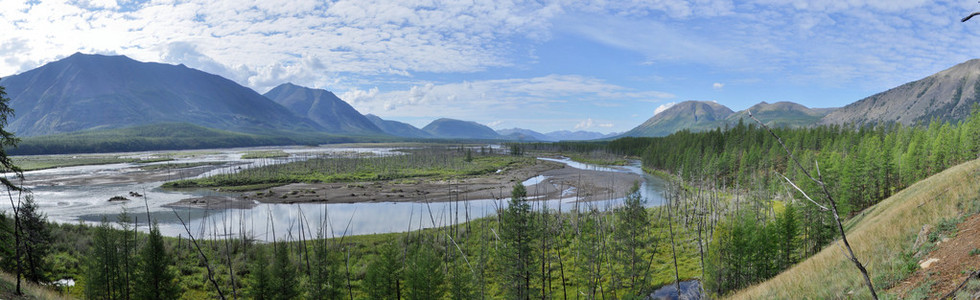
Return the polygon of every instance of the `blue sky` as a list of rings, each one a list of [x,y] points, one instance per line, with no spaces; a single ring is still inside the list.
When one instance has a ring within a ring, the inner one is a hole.
[[[961,23],[959,19],[980,8],[976,1],[778,0],[730,1],[695,0],[691,1],[656,0],[590,1],[561,0],[439,1],[420,0],[391,1],[369,0],[310,1],[172,0],[0,1],[0,77],[19,73],[78,52],[126,55],[138,60],[182,64],[227,77],[262,93],[283,82],[330,90],[362,112],[421,126],[441,116],[474,121],[499,129],[518,127],[545,132],[562,129],[613,132],[627,131],[670,104],[687,100],[713,100],[739,111],[759,102],[792,101],[812,107],[840,107],[867,96],[934,73],[980,55],[980,21]]]

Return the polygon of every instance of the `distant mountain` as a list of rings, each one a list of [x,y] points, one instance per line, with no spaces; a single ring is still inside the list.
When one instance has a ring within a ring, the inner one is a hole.
[[[855,102],[839,109],[829,114],[821,120],[819,124],[875,124],[895,122],[905,124],[925,123],[935,118],[945,121],[962,120],[970,114],[971,106],[980,100],[980,58],[967,61],[935,74],[916,81],[913,81]]]
[[[375,135],[384,133],[381,129],[347,103],[331,92],[325,90],[302,87],[289,83],[284,83],[267,92],[264,96],[285,107],[295,114],[306,117],[323,127],[327,132],[337,134],[348,134]]]
[[[431,138],[432,135],[409,124],[390,120],[385,120],[372,114],[369,114],[364,116],[377,127],[386,133],[394,136],[412,138]]]
[[[735,113],[731,109],[715,102],[701,101],[686,101],[677,104],[655,115],[639,126],[623,134],[622,136],[641,136],[652,137],[665,136],[681,130],[688,129],[694,131],[701,131],[715,128],[728,117]]]
[[[188,123],[211,128],[251,133],[286,131],[294,132],[322,130],[321,126],[303,117],[298,117],[287,109],[250,89],[222,77],[179,65],[139,62],[124,56],[112,56],[76,54],[20,74],[3,78],[0,84],[5,87],[16,115],[10,120],[8,129],[20,136],[35,136],[71,132],[90,129],[116,128],[157,123]]]
[[[505,136],[512,140],[529,141],[552,141],[554,140],[544,134],[531,130],[527,129],[517,128],[512,128],[510,129],[504,129],[495,131],[500,135]]]
[[[394,137],[336,136],[321,132],[296,133],[285,135],[276,133],[266,134],[251,134],[214,129],[186,123],[158,123],[147,125],[140,125],[122,128],[87,130],[58,134],[23,138],[16,148],[9,149],[9,154],[19,155],[124,152],[159,150],[202,149],[262,146],[285,145],[315,145],[327,143],[376,142],[388,142],[395,141]]]
[[[445,118],[435,120],[426,126],[422,130],[437,138],[456,139],[506,139],[489,127],[470,121],[464,121]]]
[[[598,132],[582,131],[573,131],[564,130],[560,131],[555,131],[544,134],[554,141],[563,141],[586,140],[592,140],[605,138],[619,135],[619,133],[602,134]]]
[[[740,111],[727,117],[726,122],[731,125],[737,124],[739,120],[743,120],[748,123],[755,123],[748,115],[748,111],[751,111],[754,116],[768,126],[777,127],[804,127],[813,125],[820,121],[823,117],[836,109],[832,108],[811,108],[792,102],[780,102],[772,103],[762,102],[751,107],[746,110]]]

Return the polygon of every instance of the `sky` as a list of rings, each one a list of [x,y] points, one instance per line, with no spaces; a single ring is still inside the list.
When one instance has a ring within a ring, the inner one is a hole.
[[[441,117],[474,121],[498,129],[519,127],[538,131],[583,130],[607,133],[628,131],[670,105],[687,100],[716,101],[737,111],[761,102],[792,101],[811,107],[838,107],[913,80],[917,80],[980,55],[980,19],[961,23],[960,18],[980,9],[978,1],[874,0],[753,0],[749,1],[601,0],[493,0],[341,0],[335,1],[155,0],[0,1],[0,77],[17,74],[76,53],[123,55],[142,61],[181,64],[229,78],[262,94],[285,82],[332,91],[362,113],[421,126]]]

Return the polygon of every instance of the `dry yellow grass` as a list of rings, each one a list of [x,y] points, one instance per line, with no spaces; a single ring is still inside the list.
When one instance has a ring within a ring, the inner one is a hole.
[[[51,300],[74,299],[67,295],[60,295],[57,291],[28,282],[22,280],[22,290],[24,294],[23,299],[38,299]],[[0,299],[2,295],[8,293],[13,294],[13,290],[16,280],[14,275],[4,272],[0,272],[0,282],[9,284],[9,287],[5,284],[0,284]],[[7,291],[7,289],[8,287],[12,290]],[[18,297],[13,298],[18,300]]]
[[[888,272],[900,259],[902,252],[912,247],[915,236],[924,224],[937,224],[941,219],[959,216],[965,208],[975,212],[980,186],[980,160],[975,160],[954,167],[917,183],[867,210],[847,223],[848,238],[858,257],[866,266],[872,278]],[[730,297],[737,299],[808,299],[871,298],[859,272],[851,262],[844,257],[842,244],[833,243],[817,254],[769,280],[743,290]],[[884,291],[878,287],[877,294],[882,295]]]

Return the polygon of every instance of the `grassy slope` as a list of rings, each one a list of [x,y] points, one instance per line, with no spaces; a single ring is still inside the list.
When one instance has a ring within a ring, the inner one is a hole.
[[[59,294],[57,291],[30,283],[26,281],[22,281],[22,291],[24,295],[18,297],[15,293],[16,289],[16,277],[12,274],[0,271],[0,299],[72,299],[71,297]]]
[[[907,264],[904,254],[912,245],[919,230],[926,224],[936,224],[945,218],[952,218],[965,214],[977,213],[980,208],[978,197],[980,190],[980,160],[974,160],[957,166],[919,182],[874,206],[845,224],[848,229],[848,238],[858,257],[867,267],[880,296],[883,292],[883,287],[897,279],[888,277],[901,273],[902,264]],[[732,297],[740,299],[776,298],[785,299],[797,298],[803,295],[817,299],[838,298],[871,298],[860,274],[851,262],[845,259],[840,246],[832,244],[819,253],[784,272],[772,279],[741,291]]]

